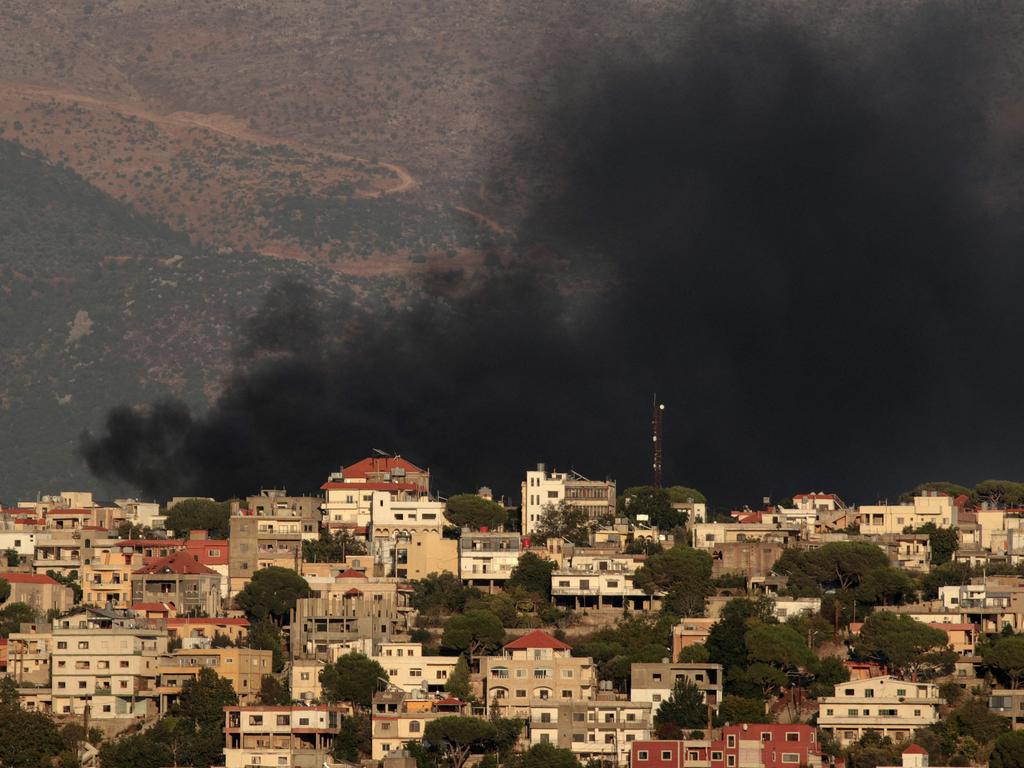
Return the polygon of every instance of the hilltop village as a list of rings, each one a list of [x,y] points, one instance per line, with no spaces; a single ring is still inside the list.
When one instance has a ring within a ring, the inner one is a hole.
[[[734,511],[715,511],[699,491],[681,486],[617,488],[616,482],[538,466],[525,472],[516,506],[495,498],[489,488],[440,499],[431,486],[430,472],[399,456],[374,455],[330,473],[315,496],[267,489],[241,499],[98,500],[88,491],[66,491],[0,508],[0,765],[30,768],[296,767],[485,768],[744,768],[1021,765],[1024,749],[1024,484],[989,480],[972,489],[945,483],[924,484],[891,503],[851,506],[832,492],[808,492]]]

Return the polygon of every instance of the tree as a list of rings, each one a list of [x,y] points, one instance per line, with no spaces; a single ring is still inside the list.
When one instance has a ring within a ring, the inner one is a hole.
[[[542,596],[549,602],[551,598],[551,576],[557,566],[553,561],[540,557],[532,552],[524,552],[520,557],[518,563],[511,573],[506,585],[509,589],[521,588],[528,592]]]
[[[746,670],[739,668],[734,668],[734,680],[738,682],[745,682],[759,689],[762,696],[766,701],[785,687],[789,680],[788,676],[783,670],[768,664],[759,662],[750,665]]]
[[[900,495],[899,499],[900,503],[912,503],[914,497],[922,495],[927,492],[937,492],[954,498],[963,495],[973,499],[974,493],[970,488],[954,483],[946,481],[935,481],[922,483],[916,486],[911,490]]]
[[[840,658],[833,656],[828,656],[816,660],[812,667],[812,671],[814,675],[814,681],[809,689],[809,695],[814,698],[833,695],[835,686],[849,680],[850,676],[849,669]]]
[[[1014,507],[1024,505],[1024,483],[1002,480],[985,480],[975,487],[976,498],[980,501],[995,504],[1003,504]]]
[[[20,565],[21,559],[17,551],[9,548],[4,553],[4,558],[5,562],[8,567],[16,567]]]
[[[632,664],[638,662],[657,662],[671,654],[668,645],[671,628],[675,618],[665,615],[660,616],[641,614],[622,619],[613,627],[607,627],[593,633],[577,644],[573,650],[573,655],[593,658],[598,670],[598,679],[612,681],[618,691],[625,691],[629,684]]]
[[[903,571],[890,567],[878,569],[864,576],[854,592],[858,603],[869,605],[892,605],[901,604],[914,597],[916,585],[909,575]]]
[[[666,489],[672,503],[706,503],[706,498],[703,493],[696,489],[684,486],[671,486]]]
[[[654,722],[660,739],[681,739],[684,730],[706,727],[707,723],[707,707],[700,689],[687,678],[680,676],[675,682],[670,697],[661,704],[655,715]]]
[[[677,661],[684,663],[701,663],[710,661],[710,652],[704,644],[693,644],[682,648],[678,656]]]
[[[535,530],[535,537],[539,540],[544,540],[550,538],[560,538],[565,539],[577,545],[583,546],[589,543],[591,533],[596,524],[590,520],[589,511],[585,508],[562,501],[557,505],[548,505],[544,508]]]
[[[748,629],[752,625],[773,620],[771,602],[764,598],[756,601],[745,598],[735,598],[727,603],[722,609],[719,620],[712,626],[705,644],[712,662],[721,664],[727,674],[733,667],[745,667],[747,663],[747,648],[745,642],[745,636]]]
[[[21,624],[35,622],[37,617],[35,610],[29,605],[25,603],[16,602],[14,603],[9,603],[0,608],[0,638],[7,638],[13,632],[19,631]]]
[[[866,576],[880,569],[888,569],[888,558],[880,548],[869,542],[832,542],[812,550],[785,549],[772,570],[788,577],[788,589],[795,596],[819,596],[822,590],[835,589],[847,590],[857,587]]]
[[[165,768],[165,766],[175,765],[175,759],[170,750],[148,731],[122,737],[116,740],[104,742],[100,749],[100,764],[105,768]]]
[[[440,573],[430,573],[425,578],[412,582],[413,592],[409,602],[420,614],[439,613],[450,614],[465,611],[468,600],[481,597],[480,591],[474,588],[464,586],[460,578],[447,571]]]
[[[624,492],[619,512],[634,521],[642,518],[644,523],[664,531],[672,530],[685,524],[687,517],[686,512],[674,509],[672,505],[673,501],[667,489],[658,489],[648,486],[641,486],[628,489]]]
[[[121,539],[144,539],[153,537],[153,530],[148,526],[143,526],[126,520],[122,522],[117,526],[116,531],[117,537]]]
[[[388,675],[380,664],[361,653],[353,652],[342,656],[332,664],[326,665],[320,673],[320,679],[324,698],[330,702],[350,702],[357,708],[368,709],[371,705],[373,696],[381,682],[388,682]]]
[[[935,567],[945,564],[951,561],[953,553],[959,548],[959,540],[957,527],[941,528],[936,527],[934,523],[928,523],[913,532],[920,534],[928,534],[931,553],[931,565]]]
[[[817,659],[807,645],[803,637],[790,626],[782,624],[758,624],[749,629],[744,638],[748,658],[753,664],[760,663],[773,666],[793,678],[800,672],[809,669]]]
[[[272,706],[282,706],[290,704],[292,699],[289,691],[277,678],[272,675],[264,675],[261,680],[259,696],[261,704]]]
[[[942,652],[947,651],[948,637],[944,631],[931,627],[904,614],[898,614],[887,611],[881,611],[873,614],[866,620],[853,646],[854,653],[861,658],[873,660],[907,674],[926,679],[936,676],[954,661]]]
[[[283,670],[284,660],[283,638],[280,629],[271,618],[266,617],[251,624],[249,629],[248,640],[248,646],[253,649],[260,650],[272,650],[272,671],[277,673]]]
[[[720,703],[715,725],[743,723],[765,723],[772,722],[771,718],[766,712],[765,702],[762,700],[731,695],[725,695]]]
[[[1002,734],[997,738],[989,760],[989,768],[1024,768],[1024,731],[1013,731]]]
[[[1024,678],[1024,636],[1016,635],[998,638],[992,643],[981,647],[980,652],[985,664],[999,676],[1010,682],[1010,687],[1014,689],[1018,688]]]
[[[683,616],[702,615],[706,598],[710,591],[712,564],[710,555],[706,552],[678,544],[672,548],[649,557],[643,566],[634,573],[634,584],[649,595],[660,591],[668,592],[664,601],[665,610]]]
[[[558,748],[549,743],[540,743],[532,746],[526,751],[512,755],[506,765],[510,768],[582,768],[582,766],[570,749]]]
[[[453,616],[445,622],[441,642],[442,647],[454,653],[486,654],[498,648],[504,639],[504,628],[500,619],[491,611],[477,609]]]
[[[75,577],[70,575],[65,575],[57,571],[49,570],[45,574],[62,585],[71,588],[73,592],[73,599],[76,604],[82,602],[83,590]]]
[[[227,539],[230,534],[230,503],[198,498],[191,498],[180,501],[168,510],[165,522],[165,528],[181,536],[187,536],[191,530],[206,530],[212,539]]]
[[[489,721],[474,717],[446,716],[428,722],[424,731],[424,740],[434,746],[449,759],[453,768],[462,768],[471,753],[475,750],[479,751],[484,744],[496,736],[495,726]]]
[[[342,530],[334,534],[326,531],[321,531],[318,541],[302,541],[302,559],[306,562],[336,563],[344,561],[349,555],[365,555],[367,551],[365,543],[351,535],[348,531]]]
[[[449,676],[445,686],[446,691],[460,700],[467,701],[471,695],[470,682],[470,672],[468,664],[464,656],[460,656],[453,671]]]
[[[3,690],[0,706],[0,766],[7,768],[37,768],[50,765],[54,758],[66,750],[66,744],[53,720],[41,713],[24,710],[19,706],[15,691],[15,697],[11,700],[9,687]]]
[[[449,522],[460,528],[470,528],[475,530],[483,527],[496,528],[504,525],[508,514],[504,506],[475,494],[466,493],[452,496],[447,500],[445,515]]]
[[[355,714],[354,716],[341,718],[340,729],[333,743],[332,756],[336,759],[357,763],[361,759],[370,755],[372,751],[372,737],[370,717],[364,714]]]
[[[11,591],[11,587],[9,582],[0,577],[0,604],[6,601],[10,595]]]
[[[254,573],[250,581],[236,597],[236,603],[253,620],[270,617],[280,624],[285,623],[298,598],[309,597],[311,591],[309,585],[295,570],[271,565]]]
[[[229,680],[220,676],[212,669],[205,667],[200,670],[198,676],[185,682],[173,711],[175,715],[186,718],[200,727],[207,726],[215,727],[218,731],[222,729],[224,720],[224,707],[237,705],[238,697]]]

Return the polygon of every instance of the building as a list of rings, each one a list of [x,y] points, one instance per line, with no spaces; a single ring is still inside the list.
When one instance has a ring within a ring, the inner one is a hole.
[[[74,605],[74,593],[72,588],[64,586],[49,576],[39,574],[15,572],[2,572],[0,576],[0,580],[6,581],[10,586],[10,593],[7,603],[24,603],[30,605],[40,617],[51,611],[62,613],[71,609]]]
[[[299,570],[306,522],[299,511],[274,509],[268,504],[269,511],[262,515],[257,515],[254,510],[239,510],[231,515],[229,522],[229,593],[235,594],[245,588],[255,572],[267,567],[276,566]]]
[[[545,465],[539,462],[535,470],[528,471],[521,487],[522,510],[521,529],[524,536],[531,535],[549,507],[556,507],[562,503],[586,509],[592,521],[606,523],[614,520],[616,505],[616,484],[614,480],[592,481],[575,472],[547,472]]]
[[[409,741],[418,742],[422,740],[427,724],[432,720],[447,716],[469,714],[469,705],[456,698],[425,694],[415,694],[391,688],[374,696],[371,715],[372,759],[378,761],[387,758],[390,753],[401,751]]]
[[[137,719],[155,715],[158,709],[156,685],[160,658],[167,654],[167,632],[151,622],[132,618],[126,614],[95,609],[82,609],[58,620],[52,626],[50,707],[54,713],[81,716],[89,705],[93,720],[126,718]]]
[[[957,527],[959,510],[953,498],[940,492],[926,491],[922,495],[914,497],[911,504],[861,506],[858,511],[859,526],[861,535],[902,534],[906,528],[915,529],[930,523],[939,528]]]
[[[248,635],[250,623],[247,619],[239,617],[171,617],[166,619],[165,624],[170,638],[180,640],[183,648],[210,648],[212,642],[218,635],[226,638],[236,645],[244,640]]]
[[[805,724],[736,724],[723,728],[721,737],[713,740],[693,740],[675,741],[667,740],[635,741],[631,748],[630,768],[791,768],[795,766],[817,767],[822,765],[823,759],[816,728]]]
[[[474,531],[468,528],[463,529],[459,541],[459,575],[463,582],[469,586],[483,588],[492,593],[495,586],[503,586],[518,563],[523,550],[520,534],[513,532]]]
[[[926,573],[930,570],[931,554],[930,540],[928,534],[897,534],[899,535],[886,536],[885,540],[878,542],[878,546],[886,553],[892,566],[900,569]]]
[[[650,740],[653,709],[651,703],[595,699],[586,701],[571,701],[535,702],[530,711],[529,726],[530,746],[548,742],[559,748],[569,749],[584,764],[591,760],[607,761],[620,766],[628,765],[633,741]]]
[[[912,744],[904,750],[901,756],[901,766],[884,767],[879,768],[928,768],[929,764],[929,755],[926,749],[916,744]]]
[[[677,680],[681,678],[686,679],[701,691],[705,702],[713,711],[717,711],[722,698],[724,675],[721,664],[705,663],[640,663],[636,662],[631,665],[630,700],[636,702],[650,702],[655,712],[661,703],[669,699]]]
[[[291,627],[297,652],[325,660],[331,658],[331,648],[367,638],[371,643],[404,639],[412,629],[415,612],[408,603],[411,590],[397,589],[392,592],[365,593],[358,587],[353,586],[344,593],[314,598],[301,598],[297,601]]]
[[[143,566],[145,560],[142,556],[115,545],[102,545],[95,548],[91,556],[82,566],[81,575],[82,599],[85,604],[101,607],[118,608],[128,608],[132,602],[132,592],[131,577],[133,571]]]
[[[159,558],[133,572],[131,576],[132,603],[169,602],[174,604],[179,615],[196,615],[217,616],[221,611],[221,575],[196,560],[184,550],[180,550],[164,558]]]
[[[1015,632],[1020,632],[1024,627],[1024,580],[1014,576],[973,577],[968,584],[942,586],[938,591],[941,610],[959,613],[960,622],[975,624],[986,634],[1000,632],[1007,625]]]
[[[318,701],[323,693],[320,681],[320,673],[326,665],[324,661],[317,659],[294,659],[289,668],[291,697],[295,700],[305,702]]]
[[[260,493],[246,498],[246,509],[258,518],[276,518],[299,519],[301,523],[301,533],[304,540],[315,541],[319,536],[322,514],[321,509],[322,501],[319,497],[305,496],[289,496],[285,490],[263,489]]]
[[[500,655],[479,657],[482,697],[490,713],[503,717],[528,716],[533,702],[588,700],[594,697],[597,685],[596,671],[591,657],[572,657],[570,645],[540,630],[534,630],[505,645]]]
[[[351,714],[351,708],[341,705],[316,705],[274,706],[255,705],[225,707],[225,768],[252,768],[256,766],[271,766],[283,768],[321,768],[329,758],[335,739],[340,731],[342,718]]]
[[[870,731],[897,742],[907,741],[916,730],[938,721],[940,706],[944,704],[936,685],[903,681],[889,675],[837,684],[833,696],[822,698],[819,703],[819,727],[845,745],[857,740]]]
[[[695,618],[684,618],[672,629],[672,648],[673,660],[677,662],[683,649],[692,645],[704,644],[707,640],[712,626],[716,623],[717,619],[697,617]]]
[[[373,522],[374,535],[370,544],[374,560],[374,575],[393,578],[419,580],[431,574],[446,572],[456,574],[459,567],[459,541],[445,537],[441,523],[435,523],[433,527],[415,527],[411,525],[401,530],[379,527]],[[443,520],[443,511],[418,514],[438,515]]]
[[[423,692],[430,693],[440,693],[444,691],[449,677],[455,668],[458,658],[449,656],[423,656],[422,643],[402,642],[382,642],[377,652],[371,658],[382,666],[387,673],[390,684],[409,693]]]
[[[256,704],[263,676],[272,674],[272,651],[230,647],[211,649],[179,649],[159,660],[157,691],[159,697],[160,711],[166,713],[177,700],[185,683],[197,679],[202,669],[211,669],[230,682],[238,697],[240,704]]]
[[[340,475],[346,482],[365,483],[407,483],[413,485],[417,495],[429,496],[430,472],[415,465],[400,456],[370,456],[341,469]]]
[[[635,571],[643,565],[643,557],[628,555],[593,554],[578,548],[568,560],[568,564],[552,572],[552,600],[556,605],[572,609],[597,608],[620,608],[627,607],[639,610],[654,610],[660,606],[661,594],[649,595],[633,583]]]

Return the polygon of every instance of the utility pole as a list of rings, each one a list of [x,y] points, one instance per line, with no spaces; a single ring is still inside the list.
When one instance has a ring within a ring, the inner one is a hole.
[[[663,413],[665,408],[665,404],[658,404],[656,392],[653,397],[652,420],[653,471],[653,487],[659,490],[662,486],[662,433]]]

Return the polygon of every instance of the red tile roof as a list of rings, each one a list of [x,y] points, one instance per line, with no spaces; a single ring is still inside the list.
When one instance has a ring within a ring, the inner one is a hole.
[[[903,754],[928,754],[927,750],[917,744],[913,744],[903,751]]]
[[[343,579],[352,578],[365,579],[367,578],[365,574],[359,571],[350,568],[340,573],[334,578],[339,579]]]
[[[155,559],[133,573],[138,574],[149,574],[172,573],[183,575],[213,574],[217,572],[196,561],[192,555],[183,550],[179,550],[166,557]]]
[[[380,491],[413,491],[417,489],[416,484],[412,483],[367,482],[327,482],[320,486],[321,490],[343,490],[348,489],[357,490]]]
[[[10,584],[48,584],[59,585],[59,582],[44,574],[14,573],[0,573],[0,579],[6,581]]]
[[[115,541],[115,546],[119,546],[124,547],[128,546],[133,547],[157,547],[182,548],[186,546],[187,542],[183,539],[124,539]]]
[[[517,639],[512,641],[503,647],[507,650],[514,650],[538,648],[546,648],[564,650],[568,650],[572,647],[549,634],[540,630],[534,630]]]
[[[346,597],[353,596],[362,596],[363,592],[358,589],[353,587],[345,592],[344,595]]]
[[[364,478],[370,473],[385,473],[390,472],[394,469],[403,469],[407,472],[423,473],[425,471],[401,457],[369,457],[342,469],[343,476],[351,478],[360,477]]]

